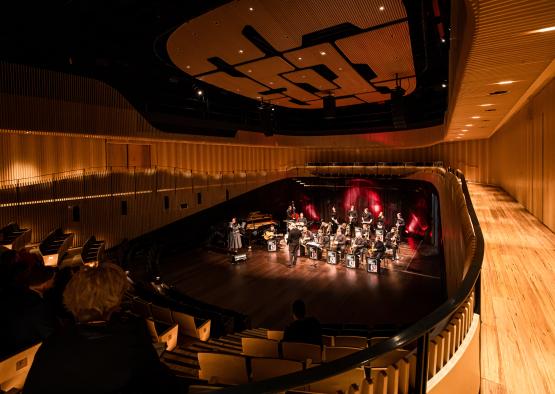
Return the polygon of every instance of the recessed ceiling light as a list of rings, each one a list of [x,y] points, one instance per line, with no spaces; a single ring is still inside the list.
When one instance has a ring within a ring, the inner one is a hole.
[[[443,87],[441,88],[446,88],[447,86],[445,83],[441,85]]]
[[[385,9],[385,7],[384,6],[380,6],[379,9],[380,11],[384,11]]]
[[[255,98],[260,99],[261,99],[261,96],[258,96]]]
[[[455,137],[458,139],[459,139],[463,138],[460,136]]]
[[[190,65],[186,65],[186,69],[190,69],[192,67]]]
[[[298,60],[301,61],[302,59],[302,57],[298,57]]]
[[[465,132],[469,131],[467,130],[469,129],[463,129],[460,131]]]
[[[485,104],[481,104],[478,106],[485,107],[493,106],[495,104],[487,103]]]
[[[479,116],[473,116],[470,118],[474,119],[478,119],[481,117]]]
[[[248,69],[247,71],[248,73],[252,73],[252,69]]]
[[[252,11],[250,12],[254,11],[254,8],[253,7],[249,7],[249,11]]]
[[[443,38],[441,38],[441,42],[444,43],[447,41]]]
[[[530,31],[525,34],[543,33],[546,32],[555,31],[555,26],[551,26],[549,27],[541,28],[539,29]]]
[[[275,83],[272,81],[270,81],[269,84],[272,85]]]
[[[326,54],[326,52],[324,51],[320,51],[320,55],[325,56]]]
[[[243,54],[244,52],[241,48],[240,50],[239,48],[238,53]]]
[[[472,124],[466,124],[465,127],[471,127],[474,125]]]
[[[516,82],[518,81],[509,80],[505,80],[507,81],[501,81],[493,84],[500,85],[504,85],[511,84]]]
[[[339,67],[338,70],[341,71],[344,69],[341,67]]]

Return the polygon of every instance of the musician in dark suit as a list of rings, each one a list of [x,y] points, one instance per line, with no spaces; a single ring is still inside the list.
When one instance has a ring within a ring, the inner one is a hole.
[[[286,220],[294,220],[294,214],[295,212],[291,205],[289,205],[286,211]]]
[[[356,210],[355,209],[354,205],[350,205],[352,206],[348,212],[348,221],[350,228],[350,233],[354,235],[354,228],[357,226],[358,222],[358,214]]]
[[[374,252],[374,256],[379,264],[385,253],[386,249],[385,244],[379,239],[375,242],[374,247],[375,251]]]
[[[299,215],[299,217],[297,221],[298,223],[302,223],[304,225],[302,226],[307,226],[308,222],[306,218],[305,218],[303,213],[301,212]]]
[[[394,261],[398,259],[397,255],[398,245],[398,236],[397,229],[396,227],[392,227],[386,238],[386,246],[392,250],[392,256]]]
[[[307,243],[313,241],[314,238],[312,232],[308,230],[307,226],[303,227],[302,233],[300,241],[301,253],[302,256],[308,256],[308,248]]]
[[[290,268],[296,265],[297,256],[300,245],[300,239],[302,234],[300,230],[294,225],[290,225],[289,230],[287,242],[289,247],[290,260],[288,266]]]
[[[237,224],[237,220],[234,216],[229,224],[229,250],[235,253],[237,252],[237,250],[242,248],[241,235],[241,226],[238,222]]]
[[[368,208],[365,208],[361,216],[362,222],[364,224],[366,224],[371,225],[373,221],[373,216],[371,212],[370,212]]]

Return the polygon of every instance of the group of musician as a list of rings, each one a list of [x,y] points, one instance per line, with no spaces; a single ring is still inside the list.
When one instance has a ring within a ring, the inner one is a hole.
[[[338,253],[339,259],[343,260],[346,254],[353,254],[363,261],[364,256],[369,255],[380,261],[384,256],[386,249],[391,249],[393,261],[398,260],[398,250],[405,224],[405,220],[400,212],[396,214],[393,226],[387,231],[385,225],[385,219],[382,211],[375,217],[367,207],[359,216],[353,204],[347,213],[345,221],[341,222],[336,207],[332,207],[329,216],[329,221],[322,221],[316,233],[310,231],[307,220],[301,212],[297,214],[293,204],[288,207],[286,212],[288,227],[287,241],[289,245],[290,258],[289,267],[296,265],[297,250],[301,248],[301,255],[309,256],[309,248],[317,248],[322,252],[332,251]]]

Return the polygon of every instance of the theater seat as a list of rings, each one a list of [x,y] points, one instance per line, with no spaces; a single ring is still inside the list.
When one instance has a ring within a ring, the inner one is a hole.
[[[275,358],[253,358],[251,361],[252,379],[254,382],[268,379],[274,377],[285,375],[303,370],[303,363],[298,361],[287,360]]]
[[[338,346],[330,347],[326,346],[324,350],[324,357],[325,355],[324,362],[330,362],[346,356],[357,352],[361,350],[360,348],[350,347],[336,347]]]
[[[313,364],[320,364],[322,361],[322,351],[319,345],[301,343],[289,342],[282,342],[282,354],[284,359],[293,360],[304,362],[310,359]]]
[[[172,317],[174,322],[178,324],[179,328],[179,332],[184,335],[199,339],[202,341],[206,341],[210,338],[211,326],[211,320],[207,320],[199,324],[193,316],[186,314],[182,312],[175,311],[171,311]]]
[[[151,319],[145,319],[146,321],[147,327],[154,343],[166,343],[166,350],[173,351],[177,345],[178,337],[178,328],[177,324],[169,324],[162,322],[158,322]]]
[[[345,347],[364,348],[368,347],[368,338],[360,336],[335,336],[334,341],[334,346],[341,347]]]
[[[35,355],[42,343],[39,343],[12,356],[0,362],[0,389],[4,392],[11,392],[11,390],[19,390],[23,388],[26,378],[34,359]]]
[[[365,378],[365,373],[363,368],[355,368],[348,371],[317,382],[312,383],[308,386],[311,391],[334,394],[340,392],[348,393],[353,384],[354,385],[360,386]]]
[[[241,356],[215,353],[198,353],[198,358],[200,369],[198,378],[207,380],[211,384],[228,384],[235,385],[248,383],[247,361],[245,357]]]
[[[267,338],[270,339],[278,341],[280,341],[283,339],[284,335],[284,331],[274,330],[267,330]]]
[[[244,337],[241,338],[242,348],[242,353],[247,356],[256,357],[260,357],[279,358],[279,342],[272,340],[260,338],[250,338]]]

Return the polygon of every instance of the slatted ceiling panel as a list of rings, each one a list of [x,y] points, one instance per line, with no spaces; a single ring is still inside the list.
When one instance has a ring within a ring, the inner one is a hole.
[[[326,43],[312,47],[302,49],[284,54],[287,59],[298,67],[302,68],[324,64],[339,77],[332,82],[342,87],[333,91],[338,96],[349,95],[359,93],[366,90],[371,91],[375,90],[358,74],[352,68],[344,59],[331,45]],[[325,56],[321,56],[321,52],[326,52]]]
[[[276,75],[294,70],[294,67],[292,66],[282,58],[277,56],[267,58],[250,63],[249,63],[236,67],[236,69],[249,76],[259,81],[271,81]]]
[[[365,93],[359,94],[357,94],[357,97],[362,100],[368,103],[378,102],[383,101],[389,100],[390,96],[389,94],[383,94],[376,91],[372,92]]]
[[[311,69],[305,69],[284,74],[283,76],[292,82],[301,83],[307,83],[321,90],[327,91],[339,88],[338,86],[322,77],[322,76]]]
[[[472,49],[465,60],[464,67],[457,68],[454,78],[461,85],[448,106],[453,109],[448,116],[448,133],[445,139],[453,139],[471,116],[478,115],[491,120],[485,128],[471,129],[462,138],[487,138],[497,129],[507,114],[511,113],[519,100],[532,84],[537,80],[555,57],[555,42],[552,32],[545,33],[525,34],[529,31],[555,25],[555,2],[539,0],[512,2],[470,0],[469,14],[475,21],[475,31],[471,32],[463,26],[454,30],[457,36],[452,38],[461,42],[472,42]],[[495,112],[485,112],[483,107],[476,106],[484,103],[494,103]],[[495,90],[510,90],[509,94],[489,97],[488,93]],[[519,81],[508,85],[491,85],[502,80]],[[468,31],[472,36],[465,36]]]
[[[377,80],[381,80],[394,79],[396,73],[401,77],[406,76],[410,76],[415,74],[409,30],[407,21],[382,28],[383,29],[373,30],[357,35],[335,41],[341,51],[348,57],[351,62],[358,63],[368,64],[377,75]]]
[[[234,77],[222,72],[219,72],[207,75],[201,78],[203,81],[212,85],[255,99],[259,96],[262,91],[269,90],[266,87],[247,78],[242,78]]]
[[[362,104],[365,102],[356,97],[346,97],[344,98],[337,98],[336,101],[336,106],[340,107],[342,106],[353,105]]]

